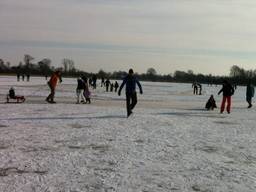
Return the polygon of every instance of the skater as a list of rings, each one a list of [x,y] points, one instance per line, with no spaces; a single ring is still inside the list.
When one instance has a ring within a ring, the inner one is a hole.
[[[105,86],[104,85],[105,80],[103,76],[101,79],[101,87]]]
[[[137,103],[137,97],[136,88],[136,84],[137,84],[140,90],[140,94],[143,94],[142,86],[141,85],[137,79],[134,75],[133,69],[130,69],[128,74],[124,79],[119,89],[118,94],[120,97],[122,89],[126,84],[126,101],[127,113],[127,117],[129,117],[132,113],[132,111]]]
[[[89,86],[91,87],[93,83],[92,82],[92,78],[89,78]]]
[[[197,82],[194,82],[192,85],[193,90],[193,94],[196,95],[198,94],[198,87]]]
[[[115,87],[115,91],[116,93],[119,86],[118,82],[116,81],[115,80],[114,89]]]
[[[17,73],[17,80],[19,83],[20,79],[20,73]]]
[[[82,99],[82,102],[85,102],[85,98],[83,92],[85,88],[85,83],[84,81],[81,77],[77,79],[77,89],[76,87],[77,100],[76,104],[79,104],[80,102],[80,95]]]
[[[114,88],[114,84],[112,83],[111,82],[110,91],[111,92],[113,92]]]
[[[211,95],[206,104],[205,107],[207,110],[215,110],[213,109],[218,107],[217,106],[214,98],[213,95]]]
[[[202,95],[202,85],[198,83],[197,86],[198,84],[199,90],[199,95]]]
[[[251,108],[252,106],[252,97],[254,97],[254,87],[251,82],[251,81],[250,79],[247,85],[246,92],[246,101],[247,101],[249,105],[248,108]]]
[[[109,79],[108,78],[105,82],[106,90],[107,93],[109,89],[109,87],[111,83]]]
[[[231,107],[231,97],[234,93],[234,89],[232,85],[226,80],[223,81],[223,86],[221,90],[218,93],[218,95],[223,92],[223,97],[221,107],[220,113],[224,113],[223,112],[225,108],[225,104],[227,100],[227,112],[230,113]]]
[[[88,80],[85,76],[81,78],[84,80],[84,90],[83,94],[85,98],[86,102],[85,100],[85,104],[88,104],[86,103],[90,104],[91,103],[91,99],[90,98],[91,94],[89,90]]]
[[[97,76],[94,74],[92,77],[92,83],[93,89],[96,89],[97,81]]]
[[[30,80],[30,74],[28,74],[26,75],[27,79],[27,82],[31,81]]]
[[[57,103],[54,100],[56,85],[57,87],[58,80],[61,84],[62,81],[61,76],[61,71],[57,70],[58,71],[54,72],[47,84],[48,84],[49,87],[51,91],[47,98],[46,99],[47,102],[50,103]]]

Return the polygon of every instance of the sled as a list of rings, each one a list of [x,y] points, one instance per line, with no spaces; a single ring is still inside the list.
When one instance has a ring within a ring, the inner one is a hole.
[[[24,96],[20,96],[10,97],[8,94],[6,98],[6,103],[21,103],[25,102],[25,97]]]

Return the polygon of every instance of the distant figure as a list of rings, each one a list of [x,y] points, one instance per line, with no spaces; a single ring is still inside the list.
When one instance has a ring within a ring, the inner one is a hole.
[[[9,103],[9,100],[12,99],[16,100],[17,103],[24,102],[25,101],[25,97],[23,96],[17,96],[15,93],[15,91],[13,87],[11,87],[9,91],[9,94],[7,96],[7,103]]]
[[[81,77],[77,79],[77,86],[76,90],[77,98],[77,102],[75,103],[79,104],[80,102],[80,95],[81,97],[83,102],[85,102],[85,98],[83,93],[85,88],[85,83],[84,81]]]
[[[89,86],[92,86],[93,83],[91,82],[93,82],[91,77],[90,79],[89,77]]]
[[[213,95],[211,95],[206,104],[205,107],[207,110],[215,110],[213,109],[218,107],[217,106],[214,98]]]
[[[110,88],[110,92],[113,92],[114,88],[114,84],[112,83],[111,82]]]
[[[94,74],[92,77],[92,83],[93,89],[96,89],[97,81],[97,76]]]
[[[26,75],[27,79],[27,82],[31,81],[30,80],[30,74],[28,74]]]
[[[196,95],[198,94],[198,87],[197,82],[194,82],[192,85],[193,90],[193,94]]]
[[[218,95],[223,92],[223,97],[221,107],[220,113],[224,113],[223,112],[225,108],[225,104],[227,100],[227,112],[230,113],[231,105],[231,97],[234,93],[234,89],[232,85],[226,80],[223,81],[223,86],[221,90],[218,93]]]
[[[109,89],[109,87],[111,83],[109,79],[108,78],[105,82],[106,90],[107,93]]]
[[[49,87],[51,91],[47,98],[46,99],[47,102],[50,103],[57,103],[54,101],[55,91],[56,87],[58,83],[59,80],[60,84],[62,82],[61,75],[61,71],[57,70],[58,71],[54,72],[47,84],[48,84]]]
[[[19,83],[20,79],[20,73],[17,73],[17,80]]]
[[[86,100],[85,104],[88,104],[86,103],[90,104],[91,103],[91,99],[90,98],[91,94],[89,90],[88,79],[86,77],[82,77],[82,78],[84,81],[85,87],[84,88],[84,92],[83,93]]]
[[[105,80],[103,76],[101,79],[101,87],[105,86],[104,85]]]
[[[202,95],[202,85],[198,83],[197,86],[198,84],[199,90],[199,95]]]
[[[132,111],[137,103],[137,97],[136,88],[136,84],[137,84],[140,90],[140,94],[143,94],[142,86],[141,85],[137,79],[134,75],[133,69],[130,69],[128,74],[124,79],[119,89],[118,94],[120,97],[122,89],[126,84],[126,101],[127,113],[127,117],[129,117],[132,113]]]
[[[254,87],[251,82],[251,80],[250,80],[247,85],[246,90],[246,101],[247,101],[249,105],[248,108],[251,108],[252,106],[252,97],[254,97]]]
[[[119,86],[118,82],[116,81],[115,80],[114,89],[115,87],[115,91],[116,93]]]
[[[25,74],[22,74],[22,81],[26,80],[25,79]]]

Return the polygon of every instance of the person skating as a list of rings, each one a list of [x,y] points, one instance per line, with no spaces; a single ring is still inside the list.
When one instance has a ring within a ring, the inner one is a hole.
[[[117,92],[119,85],[117,81],[115,81],[114,88],[115,88],[115,92]]]
[[[252,81],[249,81],[246,88],[246,101],[247,101],[249,105],[248,108],[251,108],[252,106],[252,97],[254,97],[254,87],[251,82]]]
[[[62,80],[61,77],[61,73],[60,71],[56,71],[56,73],[55,71],[48,82],[48,85],[51,91],[47,98],[46,99],[47,102],[52,103],[57,103],[54,101],[55,91],[56,87],[58,83],[58,80],[61,84]]]
[[[193,94],[196,95],[198,94],[198,87],[197,82],[194,82],[192,85],[193,90]]]
[[[103,87],[105,82],[105,80],[103,76],[101,79],[101,87]]]
[[[106,90],[107,93],[109,89],[109,87],[111,83],[109,79],[108,78],[105,82]]]
[[[217,108],[216,102],[213,96],[214,95],[211,95],[206,104],[205,107],[207,110],[214,110],[214,108]]]
[[[112,83],[111,82],[110,88],[110,92],[113,92],[114,88],[114,84]]]
[[[83,93],[86,100],[85,104],[88,104],[86,103],[90,104],[91,103],[91,99],[90,98],[91,94],[89,90],[89,87],[88,80],[85,76],[81,78],[84,80],[84,86],[85,84],[84,88],[84,92]]]
[[[227,109],[226,109],[228,113],[230,113],[231,107],[231,97],[234,93],[234,89],[232,85],[226,80],[223,81],[223,86],[221,90],[218,93],[218,95],[223,92],[223,97],[221,106],[220,113],[224,113],[223,112],[225,108],[225,104],[227,100]]]
[[[85,88],[85,83],[84,81],[81,77],[77,79],[77,86],[76,90],[77,98],[77,102],[75,103],[79,104],[80,102],[80,95],[81,97],[83,102],[85,102],[85,98],[83,92]]]
[[[199,95],[202,95],[202,85],[198,83],[197,86],[198,84],[199,91]]]
[[[128,74],[124,79],[119,89],[118,94],[120,97],[122,89],[126,84],[126,99],[127,117],[129,117],[131,115],[132,111],[137,103],[137,97],[136,88],[136,84],[137,84],[140,90],[140,94],[144,94],[143,93],[142,87],[140,83],[134,75],[133,70],[134,69],[130,69]]]

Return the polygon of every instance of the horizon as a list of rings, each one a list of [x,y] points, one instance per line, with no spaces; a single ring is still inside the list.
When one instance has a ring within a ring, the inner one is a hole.
[[[65,0],[47,0],[43,2],[36,0],[19,1],[15,0],[2,0],[0,4],[0,22],[1,26],[0,41],[0,58],[14,66],[23,61],[24,53],[35,57],[34,64],[44,58],[52,59],[52,65],[60,68],[62,59],[67,58],[74,60],[76,68],[85,71],[97,72],[101,69],[107,72],[114,71],[126,71],[130,68],[139,73],[146,73],[148,68],[154,68],[159,75],[172,74],[176,71],[186,71],[191,70],[196,74],[229,75],[231,66],[237,65],[247,70],[254,69],[256,58],[256,39],[250,37],[255,34],[256,28],[253,19],[256,15],[255,8],[256,3],[246,0],[238,0],[231,3],[227,1],[213,1],[193,0],[189,1],[179,0],[156,2],[152,0],[123,1],[111,0],[107,2],[100,0],[71,1]]]

